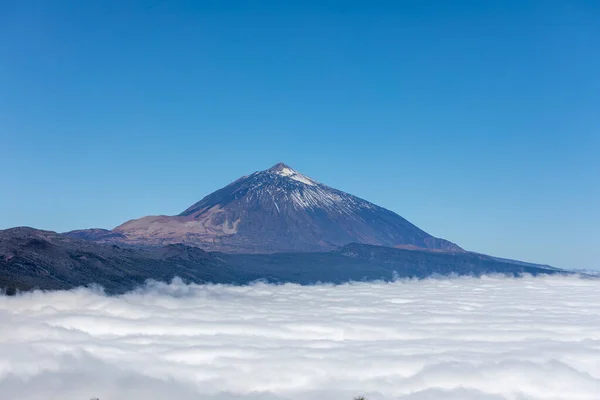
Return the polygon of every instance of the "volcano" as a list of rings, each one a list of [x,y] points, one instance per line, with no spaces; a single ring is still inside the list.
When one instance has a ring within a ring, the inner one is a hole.
[[[179,243],[199,247],[206,250],[239,253],[307,252],[332,250],[351,243],[403,248],[426,249],[437,251],[462,252],[461,248],[453,243],[430,235],[397,214],[360,198],[320,183],[281,162],[272,167],[243,177],[207,196],[176,216],[149,216],[129,221],[111,230],[84,230],[68,232],[69,236],[104,242],[117,242],[143,246],[158,246]]]

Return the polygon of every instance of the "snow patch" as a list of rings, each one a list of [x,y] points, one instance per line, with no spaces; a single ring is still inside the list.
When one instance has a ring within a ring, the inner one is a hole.
[[[292,179],[298,181],[307,185],[314,186],[315,186],[315,183],[309,178],[300,174],[296,174],[298,175],[293,175],[289,177]]]
[[[285,167],[279,171],[277,171],[277,174],[284,176],[291,176],[297,174],[297,172],[289,168]]]
[[[287,167],[285,167],[280,170],[275,172],[276,174],[281,176],[288,177],[294,180],[305,184],[311,186],[315,186],[316,182],[308,177],[303,175],[292,169]]]

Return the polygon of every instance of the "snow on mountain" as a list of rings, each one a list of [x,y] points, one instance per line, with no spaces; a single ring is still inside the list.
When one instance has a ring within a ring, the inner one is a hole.
[[[306,176],[301,174],[285,165],[281,163],[271,169],[273,173],[283,176],[288,177],[299,182],[312,186],[318,184],[310,178]]]
[[[362,199],[320,183],[280,162],[271,168],[245,176],[207,196],[176,216],[150,216],[127,222],[117,227],[112,231],[119,234],[115,240],[141,245],[161,245],[173,243],[184,243],[210,250],[259,253],[293,251],[327,251],[353,242],[387,246],[403,246],[448,251],[462,251],[459,247],[448,241],[431,236],[395,213]]]
[[[246,203],[250,203],[258,198],[271,198],[278,209],[278,201],[285,205],[292,205],[296,210],[309,209],[324,209],[349,215],[361,208],[372,208],[377,206],[369,202],[322,184],[296,171],[284,164],[280,163],[267,170],[256,172],[237,181],[221,190],[225,191],[232,186],[236,189],[230,193],[235,199],[240,193],[244,193]],[[219,201],[217,196],[208,196],[184,211],[181,215],[191,215],[204,208],[213,201]]]

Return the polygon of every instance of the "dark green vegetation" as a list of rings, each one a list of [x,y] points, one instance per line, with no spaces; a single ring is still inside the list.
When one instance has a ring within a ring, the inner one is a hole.
[[[367,280],[389,280],[406,277],[423,278],[436,274],[480,275],[489,273],[522,274],[558,273],[563,271],[546,266],[508,261],[474,253],[400,249],[360,244],[350,244],[331,252],[256,254],[229,254],[203,251],[199,248],[178,244],[152,248],[137,248],[91,242],[70,237],[52,232],[26,228],[15,228],[0,231],[0,287],[10,293],[16,290],[45,289],[66,289],[95,283],[101,285],[110,293],[120,293],[134,288],[148,279],[168,281],[177,276],[187,282],[245,284],[256,280],[310,284],[319,282],[338,283]]]

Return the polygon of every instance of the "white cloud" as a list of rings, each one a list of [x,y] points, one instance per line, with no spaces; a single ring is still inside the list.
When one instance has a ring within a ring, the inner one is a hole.
[[[338,286],[257,285],[240,287],[153,283],[120,297],[108,297],[98,290],[79,289],[71,291],[25,293],[16,297],[0,297],[0,399],[87,400],[94,396],[104,400],[134,399],[291,400],[310,399],[347,400],[356,395],[365,395],[371,400],[453,400],[600,399],[600,281],[568,277],[508,278],[486,277],[376,283],[357,283]]]

